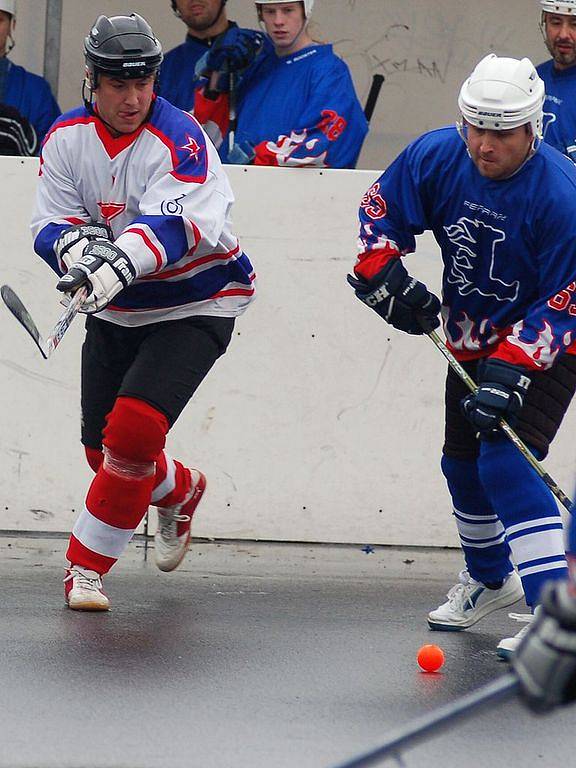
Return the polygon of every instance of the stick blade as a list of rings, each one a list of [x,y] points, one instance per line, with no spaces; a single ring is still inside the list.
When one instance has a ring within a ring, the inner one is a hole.
[[[48,355],[45,346],[44,341],[35,323],[29,313],[20,299],[10,286],[6,285],[2,285],[0,289],[0,293],[3,300],[8,309],[34,340],[44,358],[47,359]]]

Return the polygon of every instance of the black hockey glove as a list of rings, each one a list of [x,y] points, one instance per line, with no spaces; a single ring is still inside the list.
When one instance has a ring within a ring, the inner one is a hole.
[[[90,242],[86,247],[83,255],[68,271],[57,284],[57,289],[63,292],[74,294],[82,285],[89,285],[91,291],[82,306],[82,312],[90,314],[100,311],[106,307],[117,294],[131,283],[136,278],[136,269],[129,256],[113,243],[100,241]]]
[[[22,115],[17,109],[4,103],[0,103],[0,155],[7,156],[32,156],[37,153],[38,143],[36,131],[27,118]]]
[[[54,245],[54,249],[59,260],[63,274],[72,267],[72,265],[82,257],[84,250],[88,243],[94,240],[113,240],[113,234],[109,226],[105,224],[93,222],[85,224],[73,226],[65,230],[57,239]]]
[[[570,582],[556,582],[546,586],[542,592],[542,603],[511,661],[513,668],[517,675],[521,686],[521,697],[525,704],[534,711],[540,713],[549,711],[555,707],[573,702],[576,698],[576,598],[570,591]]]
[[[394,327],[409,334],[420,335],[436,328],[440,325],[439,314],[441,305],[439,299],[427,289],[425,285],[409,275],[400,259],[393,259],[376,275],[368,281],[356,276],[348,275],[348,282],[353,287],[358,298]]]
[[[513,426],[522,407],[525,395],[531,382],[529,373],[522,367],[496,359],[489,358],[480,362],[478,366],[478,389],[476,393],[471,393],[462,400],[461,405],[464,414],[479,434],[480,439],[492,439],[499,434],[499,425],[500,419],[505,419],[509,425]]]

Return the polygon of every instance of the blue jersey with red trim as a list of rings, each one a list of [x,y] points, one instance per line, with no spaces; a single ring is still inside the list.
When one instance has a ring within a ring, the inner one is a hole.
[[[368,127],[347,66],[333,51],[331,45],[313,45],[286,57],[279,57],[271,46],[266,46],[251,67],[246,72],[238,87],[237,104],[238,118],[235,138],[237,144],[250,146],[255,152],[254,164],[277,166],[351,168],[355,167]],[[229,142],[225,139],[220,148],[221,159],[226,162]]]
[[[35,129],[39,147],[45,135],[55,120],[61,113],[58,105],[52,93],[48,82],[43,78],[26,70],[22,67],[9,62],[3,99],[4,103],[17,109],[22,116],[26,117]]]
[[[415,251],[415,236],[431,229],[441,249],[443,264],[442,290],[444,327],[449,346],[460,360],[471,359],[489,354],[531,368],[547,368],[576,341],[576,167],[556,150],[542,142],[537,152],[512,177],[497,181],[481,176],[468,154],[467,149],[455,128],[449,127],[429,132],[408,146],[364,196],[360,210],[360,263],[380,258],[382,253]]]
[[[98,316],[121,325],[137,325],[195,315],[237,316],[246,308],[254,296],[254,269],[230,229],[230,211],[234,196],[215,149],[195,119],[158,97],[146,122],[136,132],[114,138],[98,116],[80,108],[67,113],[56,121],[43,144],[36,206],[32,222],[35,251],[60,275],[64,270],[54,251],[55,240],[70,225],[89,221],[106,222],[111,226],[116,244],[129,255],[137,270],[137,279],[117,296]]]
[[[203,80],[198,71],[202,69],[203,61],[213,45],[230,29],[239,26],[234,22],[229,22],[226,30],[218,36],[201,40],[188,34],[183,43],[166,53],[161,66],[159,77],[159,94],[175,106],[186,111],[192,111],[194,107],[194,101],[195,91]]]
[[[576,162],[576,66],[563,70],[556,70],[552,59],[536,67],[538,72],[544,82],[546,91],[544,107],[544,119],[543,132],[545,141]]]

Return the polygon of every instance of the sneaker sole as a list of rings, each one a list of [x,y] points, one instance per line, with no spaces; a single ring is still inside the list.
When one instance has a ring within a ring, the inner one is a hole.
[[[428,625],[430,630],[435,631],[462,631],[472,626],[488,615],[493,612],[510,606],[523,599],[524,596],[523,589],[520,594],[512,595],[506,601],[500,602],[496,605],[488,605],[483,611],[479,611],[477,615],[471,620],[460,623],[455,623],[445,624],[432,620],[428,618]]]
[[[85,602],[76,604],[68,602],[66,602],[67,607],[72,610],[79,611],[101,612],[110,610],[110,606],[108,605],[105,606],[100,603],[95,603]]]

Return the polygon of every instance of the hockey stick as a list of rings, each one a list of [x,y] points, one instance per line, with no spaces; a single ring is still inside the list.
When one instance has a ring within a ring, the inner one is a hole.
[[[447,727],[453,725],[455,721],[477,713],[480,709],[490,704],[503,702],[518,691],[519,683],[514,673],[508,673],[499,679],[483,686],[471,693],[463,696],[452,703],[438,708],[432,712],[417,719],[393,735],[383,744],[379,747],[338,765],[333,768],[364,768],[389,757],[398,757],[401,749],[412,747],[424,739],[437,735]]]
[[[235,141],[235,135],[237,127],[237,106],[236,83],[235,73],[233,71],[229,71],[229,124],[228,143],[230,153],[233,149]]]
[[[7,285],[3,285],[0,289],[0,293],[4,302],[10,311],[32,338],[38,347],[44,359],[48,359],[59,344],[80,308],[87,295],[87,288],[82,288],[77,291],[67,307],[54,326],[46,340],[41,336],[36,324],[17,294]]]
[[[535,457],[527,446],[505,420],[501,418],[499,425],[505,434],[525,458],[550,490],[568,511],[572,511],[572,501],[563,491]],[[476,392],[478,388],[474,381],[450,351],[435,330],[425,330],[428,336],[444,356],[451,367],[472,392]]]
[[[380,94],[381,89],[385,79],[382,74],[375,74],[372,79],[372,83],[366,102],[364,109],[364,114],[368,123],[370,123],[372,117]]]

